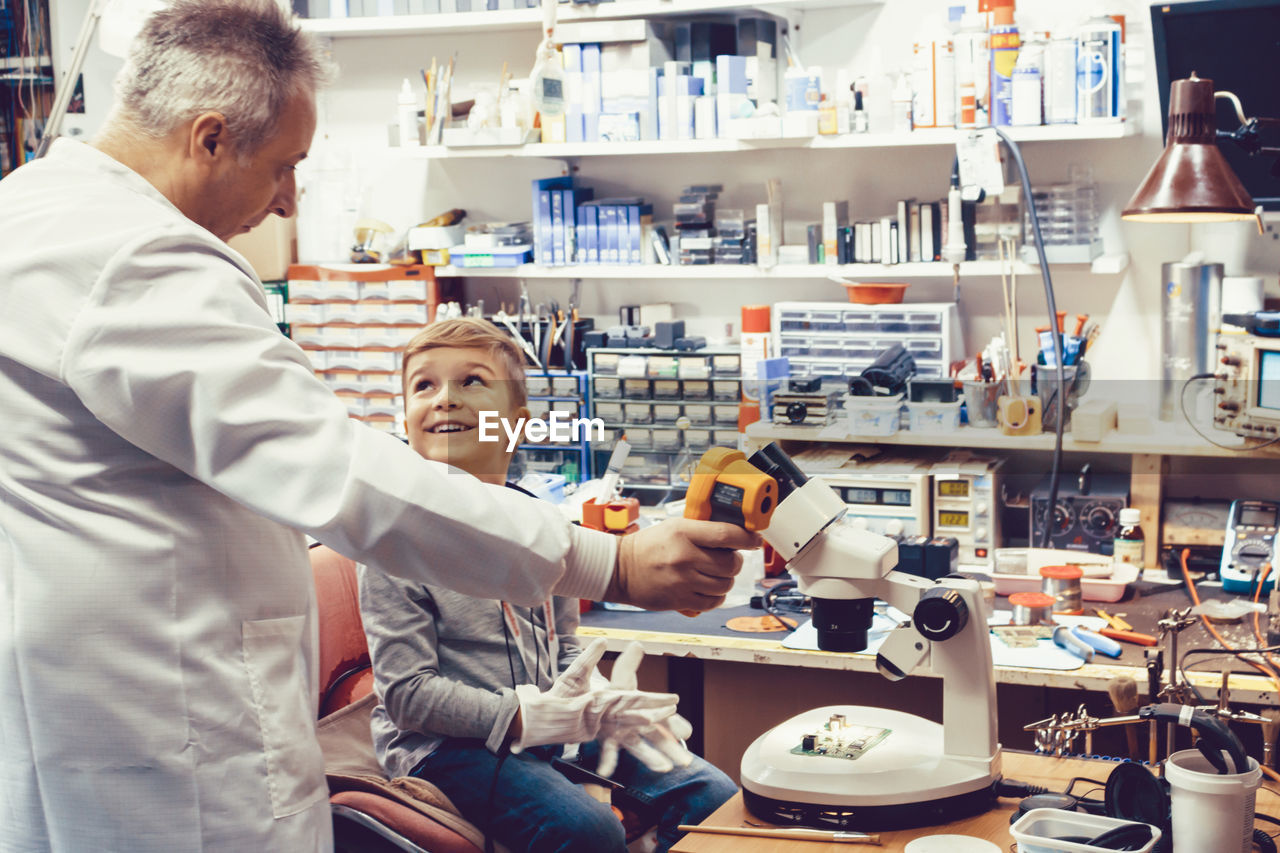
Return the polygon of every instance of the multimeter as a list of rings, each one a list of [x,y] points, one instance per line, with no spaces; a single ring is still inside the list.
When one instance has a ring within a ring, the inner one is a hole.
[[[1275,572],[1277,523],[1280,518],[1280,503],[1258,500],[1234,500],[1230,506],[1219,573],[1224,591],[1252,595],[1256,581],[1264,564],[1271,564]],[[1272,588],[1275,575],[1269,574],[1263,588],[1264,594]]]

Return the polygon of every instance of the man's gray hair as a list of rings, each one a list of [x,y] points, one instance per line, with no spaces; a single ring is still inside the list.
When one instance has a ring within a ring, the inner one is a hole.
[[[217,111],[226,119],[238,156],[249,156],[270,137],[287,102],[300,92],[318,90],[332,79],[336,70],[312,37],[299,29],[295,21],[273,0],[176,0],[150,17],[132,44],[127,61],[115,80],[117,111],[131,126],[152,137],[161,138],[205,111]]]

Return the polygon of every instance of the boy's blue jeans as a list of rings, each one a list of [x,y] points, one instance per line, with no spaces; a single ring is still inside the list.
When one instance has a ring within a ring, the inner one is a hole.
[[[492,804],[488,801],[498,758],[477,739],[449,738],[414,770],[414,774],[432,782],[447,795],[465,818],[511,850],[532,853],[608,853],[626,850],[623,826],[608,806],[595,800],[550,765],[551,758],[560,754],[560,746],[539,747],[505,757]],[[655,774],[623,750],[613,780],[645,795],[659,804],[657,851],[664,853],[683,835],[676,826],[701,822],[738,790],[726,774],[697,756],[689,766]],[[580,763],[593,769],[599,754],[598,743],[581,744]]]

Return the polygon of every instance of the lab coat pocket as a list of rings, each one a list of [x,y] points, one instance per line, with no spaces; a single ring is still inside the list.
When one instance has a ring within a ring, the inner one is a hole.
[[[298,616],[244,622],[242,626],[244,658],[253,699],[261,728],[267,772],[267,786],[274,817],[281,818],[300,812],[327,796],[322,755],[318,744],[306,684],[301,640],[307,617]]]

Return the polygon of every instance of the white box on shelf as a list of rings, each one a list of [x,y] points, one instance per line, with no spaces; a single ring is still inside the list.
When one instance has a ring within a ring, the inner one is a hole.
[[[408,236],[408,247],[411,251],[437,249],[449,249],[464,242],[465,227],[462,223],[449,226],[417,226],[410,229]]]
[[[898,394],[890,397],[844,395],[844,406],[849,434],[855,436],[881,437],[894,435],[899,432],[903,394]]]
[[[961,400],[950,403],[932,402],[907,402],[909,430],[913,432],[950,432],[958,429],[959,423]]]

